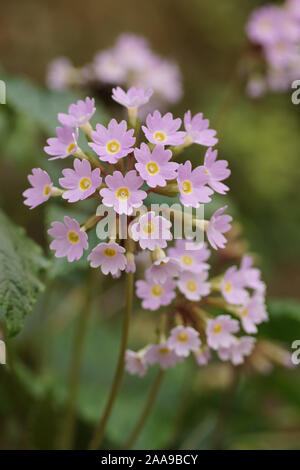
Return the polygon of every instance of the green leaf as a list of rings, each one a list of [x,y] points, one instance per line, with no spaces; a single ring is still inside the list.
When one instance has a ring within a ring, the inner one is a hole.
[[[42,291],[44,286],[41,280],[41,275],[48,265],[48,261],[44,257],[41,248],[33,241],[26,236],[24,229],[13,224],[5,214],[0,211],[0,315],[4,316],[8,332],[11,336],[16,334],[22,329],[26,316],[30,313],[40,291]]]

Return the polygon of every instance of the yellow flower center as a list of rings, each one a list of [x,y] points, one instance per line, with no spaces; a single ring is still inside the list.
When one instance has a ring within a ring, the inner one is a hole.
[[[244,308],[241,315],[243,316],[241,317],[246,317],[248,313],[248,309],[246,308]]]
[[[115,249],[112,247],[108,247],[104,249],[104,255],[110,258],[114,257],[117,253]]]
[[[48,195],[51,189],[49,184],[45,185],[43,193],[44,196],[48,196]]]
[[[159,171],[159,167],[157,163],[155,162],[148,162],[146,166],[146,168],[149,174],[154,175],[158,173]]]
[[[72,152],[76,147],[75,143],[73,141],[72,144],[71,142],[67,148],[67,152],[68,154]]]
[[[143,225],[142,229],[144,233],[149,234],[153,233],[155,230],[155,224],[151,222],[147,222],[147,223]]]
[[[208,175],[209,173],[209,172],[206,168],[205,170],[205,174]]]
[[[78,243],[80,239],[78,233],[75,231],[69,231],[68,234],[68,238],[70,242],[75,244]]]
[[[180,332],[177,337],[178,341],[181,342],[186,342],[188,339],[188,334],[185,332]]]
[[[163,291],[162,287],[159,285],[155,285],[153,286],[151,291],[153,296],[156,297],[160,297],[162,295]]]
[[[192,190],[192,183],[190,181],[186,180],[184,182],[183,180],[182,187],[182,191],[186,194],[190,194]]]
[[[156,131],[154,134],[154,139],[159,142],[162,142],[166,140],[166,136],[164,132],[162,131]]]
[[[226,282],[225,286],[225,290],[228,294],[232,289],[232,286],[230,282]]]
[[[222,330],[223,327],[221,323],[216,323],[213,328],[213,333],[215,334],[219,334]]]
[[[186,285],[187,290],[191,292],[195,292],[197,288],[196,282],[192,280],[191,280],[187,282]]]
[[[120,149],[120,144],[117,140],[113,140],[113,141],[108,142],[106,146],[106,149],[108,153],[113,154],[117,153]]]
[[[130,194],[129,189],[125,187],[122,187],[118,189],[117,194],[117,198],[123,200],[127,200],[129,198]]]
[[[193,259],[192,257],[188,255],[184,255],[181,259],[182,263],[187,266],[191,266],[193,263]]]
[[[160,349],[159,347],[159,353],[164,355],[169,354],[170,350],[169,349],[165,347],[161,347]]]
[[[89,178],[85,177],[83,177],[80,181],[79,186],[82,191],[85,191],[90,188],[91,184],[91,180]]]

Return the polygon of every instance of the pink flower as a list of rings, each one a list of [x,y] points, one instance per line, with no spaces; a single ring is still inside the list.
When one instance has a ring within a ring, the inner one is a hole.
[[[127,265],[125,254],[125,249],[116,243],[114,242],[104,243],[104,242],[97,245],[88,256],[88,259],[90,262],[91,267],[96,268],[100,266],[102,272],[106,275],[110,273],[115,276],[119,271],[123,271]]]
[[[263,7],[256,9],[251,16],[247,26],[247,34],[251,41],[264,45],[274,43],[278,39],[280,30],[279,25],[279,18],[281,9],[273,5],[267,5]]]
[[[149,275],[146,271],[145,275],[146,279],[144,280],[140,280],[136,282],[136,293],[137,297],[143,299],[142,303],[142,307],[146,309],[153,310],[157,310],[160,306],[164,306],[169,305],[176,295],[174,291],[176,285],[175,281],[169,279],[164,283],[159,284],[149,277]]]
[[[56,250],[55,255],[58,259],[59,258],[66,256],[69,262],[72,262],[81,258],[84,250],[88,249],[88,238],[86,233],[80,229],[80,225],[76,220],[66,216],[64,218],[64,223],[60,222],[52,222],[52,228],[48,229],[48,234],[55,238],[50,245],[50,249]]]
[[[240,338],[234,338],[234,342],[228,347],[222,347],[218,349],[218,354],[221,360],[225,361],[229,360],[236,366],[242,364],[244,361],[244,357],[248,356],[252,353],[255,343],[256,339],[252,337],[245,336]]]
[[[186,206],[199,207],[199,203],[205,203],[211,201],[210,195],[212,195],[213,191],[205,185],[209,182],[209,178],[205,171],[204,167],[200,166],[192,170],[192,166],[190,161],[186,161],[185,163],[180,165],[178,169],[178,176],[177,180],[180,193],[180,200],[182,204]]]
[[[147,126],[141,126],[147,138],[151,143],[159,145],[179,145],[184,143],[184,140],[186,132],[178,131],[181,125],[181,118],[173,119],[172,113],[168,113],[163,116],[162,117],[160,112],[156,110],[153,115],[149,114],[146,119]]]
[[[249,334],[257,333],[257,329],[256,325],[268,320],[268,315],[266,311],[264,299],[260,294],[254,294],[253,297],[248,300],[240,309],[240,316],[242,325],[244,330]]]
[[[111,175],[106,176],[105,182],[108,187],[101,189],[100,194],[103,198],[103,204],[109,207],[113,207],[118,214],[124,214],[131,215],[133,212],[133,208],[137,208],[141,206],[143,200],[147,197],[147,193],[145,191],[138,189],[142,186],[143,182],[142,178],[133,170],[128,172],[124,177],[120,171],[116,171]]]
[[[204,296],[208,295],[210,291],[210,283],[206,281],[208,277],[208,273],[205,271],[198,273],[194,273],[186,271],[181,274],[177,283],[179,290],[184,294],[186,298],[192,301],[198,301]]]
[[[206,366],[211,358],[211,354],[209,349],[207,348],[202,348],[194,352],[194,356],[196,361],[199,366]]]
[[[115,84],[124,82],[126,77],[126,71],[124,67],[120,62],[116,55],[114,50],[109,50],[98,53],[95,57],[93,65],[93,70],[96,78],[101,81],[105,83],[113,83]]]
[[[161,216],[157,216],[153,211],[150,211],[140,217],[138,221],[131,226],[131,235],[134,241],[138,241],[142,249],[148,249],[152,251],[157,247],[164,248],[167,246],[167,241],[172,240],[172,235],[170,229],[172,225],[170,221]]]
[[[239,305],[243,305],[247,301],[249,296],[248,292],[245,288],[245,281],[241,272],[237,270],[236,266],[232,266],[225,271],[224,277],[221,284],[221,288],[222,294],[226,301],[232,304]]]
[[[77,151],[78,130],[73,131],[73,128],[66,126],[61,127],[56,127],[56,131],[57,137],[47,139],[48,146],[44,146],[44,151],[48,154],[54,156],[51,158],[48,160],[54,160],[60,158],[65,158],[73,154]]]
[[[34,209],[36,207],[49,199],[51,195],[51,190],[53,185],[49,176],[47,172],[39,168],[34,168],[32,171],[32,175],[28,175],[28,179],[32,187],[28,189],[23,192],[23,196],[26,198],[24,202],[25,205],[30,206],[30,209]]]
[[[206,329],[207,339],[208,346],[215,350],[217,350],[222,347],[223,348],[227,348],[232,345],[235,340],[233,333],[237,333],[239,330],[239,324],[237,320],[233,319],[227,315],[221,315],[213,319],[208,320]]]
[[[155,282],[159,284],[161,283],[165,283],[167,279],[169,279],[177,276],[181,270],[180,263],[176,260],[167,257],[158,260],[153,263],[148,269],[149,277]]]
[[[151,154],[149,147],[143,142],[140,149],[136,148],[134,151],[135,157],[138,163],[134,164],[136,169],[149,186],[153,188],[157,186],[166,186],[166,180],[171,180],[176,178],[179,165],[178,163],[169,161],[172,157],[172,153],[170,150],[166,150],[161,146],[156,145]]]
[[[88,160],[84,160],[74,159],[74,170],[69,168],[62,170],[63,178],[59,178],[59,182],[62,187],[68,189],[63,193],[62,197],[70,202],[74,202],[88,198],[91,195],[96,191],[97,187],[101,185],[102,179],[100,175],[100,169],[98,168],[92,170],[90,164]]]
[[[48,66],[47,77],[46,79],[48,87],[53,90],[64,90],[69,87],[70,79],[70,75],[73,71],[73,67],[71,62],[68,58],[64,57],[59,57],[50,62]]]
[[[184,123],[185,129],[187,133],[187,138],[193,142],[207,147],[212,146],[212,147],[218,143],[218,139],[215,136],[217,131],[210,129],[208,129],[210,124],[208,119],[203,119],[203,114],[198,112],[192,119],[191,111],[186,111],[184,118]]]
[[[88,144],[99,156],[101,160],[114,164],[120,159],[132,152],[132,146],[135,144],[134,129],[127,130],[127,122],[124,120],[119,123],[113,118],[109,123],[107,128],[100,124],[96,124],[96,130],[91,133],[94,142]]]
[[[68,114],[60,113],[58,115],[58,119],[63,125],[71,127],[78,127],[82,126],[88,122],[94,114],[96,110],[95,106],[95,102],[94,98],[91,99],[87,96],[84,102],[83,100],[78,100],[76,104],[71,104],[68,110]]]
[[[127,108],[136,108],[140,107],[148,102],[154,92],[150,89],[146,90],[142,88],[131,87],[126,93],[122,88],[118,87],[113,89],[112,98],[117,102]]]
[[[164,370],[170,367],[174,367],[176,363],[183,361],[183,358],[179,356],[173,351],[168,346],[167,342],[163,342],[157,345],[153,345],[148,347],[145,355],[145,359],[146,363],[152,365],[159,362],[161,368]]]
[[[168,339],[167,343],[170,349],[174,351],[178,356],[187,357],[191,351],[195,351],[199,349],[201,342],[198,331],[191,327],[177,326],[171,330],[169,339]]]
[[[147,364],[145,361],[145,356],[144,352],[136,352],[129,350],[127,350],[125,356],[125,370],[127,370],[130,374],[134,375],[138,375],[141,377],[145,376],[147,369]]]
[[[242,259],[240,269],[240,273],[243,277],[245,285],[250,288],[255,289],[262,291],[264,290],[264,284],[261,280],[261,273],[259,269],[255,268],[252,267],[253,263],[253,258],[249,255],[244,255]]]
[[[116,57],[121,65],[122,65],[127,72],[143,72],[144,69],[151,64],[152,60],[152,53],[149,47],[148,42],[144,37],[136,35],[130,34],[123,34],[119,36],[114,49]]]
[[[204,165],[205,171],[209,178],[208,185],[215,191],[221,194],[225,194],[229,190],[228,186],[227,186],[220,182],[225,179],[229,176],[231,172],[227,167],[229,163],[225,160],[220,160],[216,161],[218,153],[218,151],[211,148],[209,148],[205,155],[204,161]]]
[[[217,210],[212,216],[207,226],[206,231],[207,237],[210,244],[214,249],[222,248],[222,249],[226,246],[227,241],[223,234],[230,230],[231,226],[230,223],[232,221],[232,217],[228,215],[222,215],[227,208],[227,206],[225,206]]]
[[[209,264],[204,262],[209,258],[210,254],[210,250],[207,249],[207,244],[203,243],[197,244],[191,241],[177,239],[174,247],[168,249],[168,255],[173,258],[179,261],[182,270],[197,273],[209,269]]]

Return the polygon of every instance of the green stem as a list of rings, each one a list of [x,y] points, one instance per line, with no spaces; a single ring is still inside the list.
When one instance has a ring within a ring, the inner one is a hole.
[[[91,441],[89,447],[90,450],[96,450],[100,447],[106,426],[110,416],[117,394],[119,390],[124,370],[125,358],[125,353],[127,348],[130,320],[133,298],[133,279],[134,281],[133,273],[127,273],[126,278],[126,302],[125,313],[123,323],[123,329],[120,349],[118,361],[111,389],[102,416]]]
[[[125,444],[123,449],[131,450],[140,434],[145,424],[148,417],[153,406],[161,386],[162,380],[164,376],[164,372],[161,368],[152,387],[148,396],[148,398],[140,416],[133,430]]]
[[[68,399],[66,409],[65,419],[63,425],[60,445],[61,449],[72,449],[74,437],[75,426],[76,406],[78,394],[80,374],[84,341],[86,336],[88,321],[91,309],[92,291],[91,279],[88,275],[86,290],[86,301],[79,316],[73,347],[68,387]]]

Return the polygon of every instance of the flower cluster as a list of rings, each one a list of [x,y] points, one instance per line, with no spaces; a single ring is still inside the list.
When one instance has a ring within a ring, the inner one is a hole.
[[[53,60],[49,65],[47,77],[47,83],[50,88],[61,90],[73,85],[88,85],[94,82],[99,83],[103,86],[120,84],[129,88],[133,86],[137,88],[152,89],[154,92],[154,101],[153,106],[165,103],[176,103],[182,96],[181,76],[178,68],[176,64],[160,57],[151,50],[147,40],[143,37],[130,34],[122,34],[117,40],[114,46],[106,50],[97,53],[92,63],[86,65],[80,69],[75,68],[69,59],[63,57]],[[130,99],[130,95],[124,99]]]
[[[198,364],[206,364],[214,350],[220,358],[238,364],[251,352],[255,341],[252,336],[236,336],[241,327],[248,334],[256,333],[258,324],[267,319],[264,303],[265,286],[260,278],[260,271],[254,267],[251,256],[244,256],[240,267],[232,266],[222,275],[214,278],[209,276],[211,247],[216,250],[226,245],[225,233],[229,231],[232,217],[224,213],[226,206],[216,210],[209,220],[199,220],[192,210],[211,201],[214,193],[225,194],[230,189],[223,182],[230,174],[227,161],[218,159],[218,151],[213,148],[218,141],[215,130],[210,129],[209,121],[200,113],[193,116],[189,110],[185,115],[183,121],[170,113],[162,114],[157,110],[147,115],[144,125],[140,126],[138,116],[139,108],[147,103],[151,97],[151,90],[131,87],[127,92],[119,87],[113,90],[112,98],[128,110],[128,121],[112,119],[108,124],[98,123],[93,127],[90,122],[95,112],[95,101],[89,97],[69,106],[68,114],[58,113],[58,119],[61,125],[56,128],[56,137],[48,139],[44,149],[50,160],[61,159],[70,164],[62,172],[58,187],[53,184],[49,175],[42,169],[34,169],[28,178],[32,187],[24,191],[25,203],[32,209],[53,197],[60,197],[70,204],[89,198],[95,201],[95,209],[89,218],[81,223],[66,215],[63,221],[53,221],[48,233],[53,239],[50,246],[57,258],[66,257],[69,262],[80,259],[85,251],[90,249],[87,258],[92,268],[100,268],[103,274],[119,277],[122,272],[135,273],[137,254],[147,252],[149,262],[144,278],[136,281],[136,296],[141,299],[142,308],[154,311],[162,307],[167,307],[165,327],[161,329],[157,342],[136,353],[127,350],[126,367],[130,372],[144,375],[147,366],[158,362],[163,369],[172,366],[193,352]],[[194,236],[199,232],[206,233],[207,241],[189,237],[174,237],[175,211],[168,207],[158,211],[146,201],[151,193],[173,197],[178,206],[189,210],[188,214],[176,210],[183,217],[179,226],[188,219],[196,230]],[[99,214],[99,201],[106,212],[112,211],[118,222],[125,220],[125,234],[120,232],[120,224],[114,224],[109,233],[96,247],[89,248],[88,232],[96,227],[105,216]],[[207,147],[202,163],[193,169],[191,161],[181,162],[181,155],[185,148],[193,144]],[[78,141],[80,133],[86,136],[89,152],[82,150]],[[213,306],[220,307],[226,314],[214,316]]]
[[[265,75],[254,72],[248,83],[247,88],[248,93],[253,97],[261,96],[268,88],[275,91],[282,91],[290,89],[292,82],[299,78],[300,68],[299,52],[300,42],[300,6],[298,0],[286,0],[284,4],[280,6],[270,4],[259,8],[253,12],[247,25],[247,33],[250,40],[255,44],[260,46],[267,70]]]

